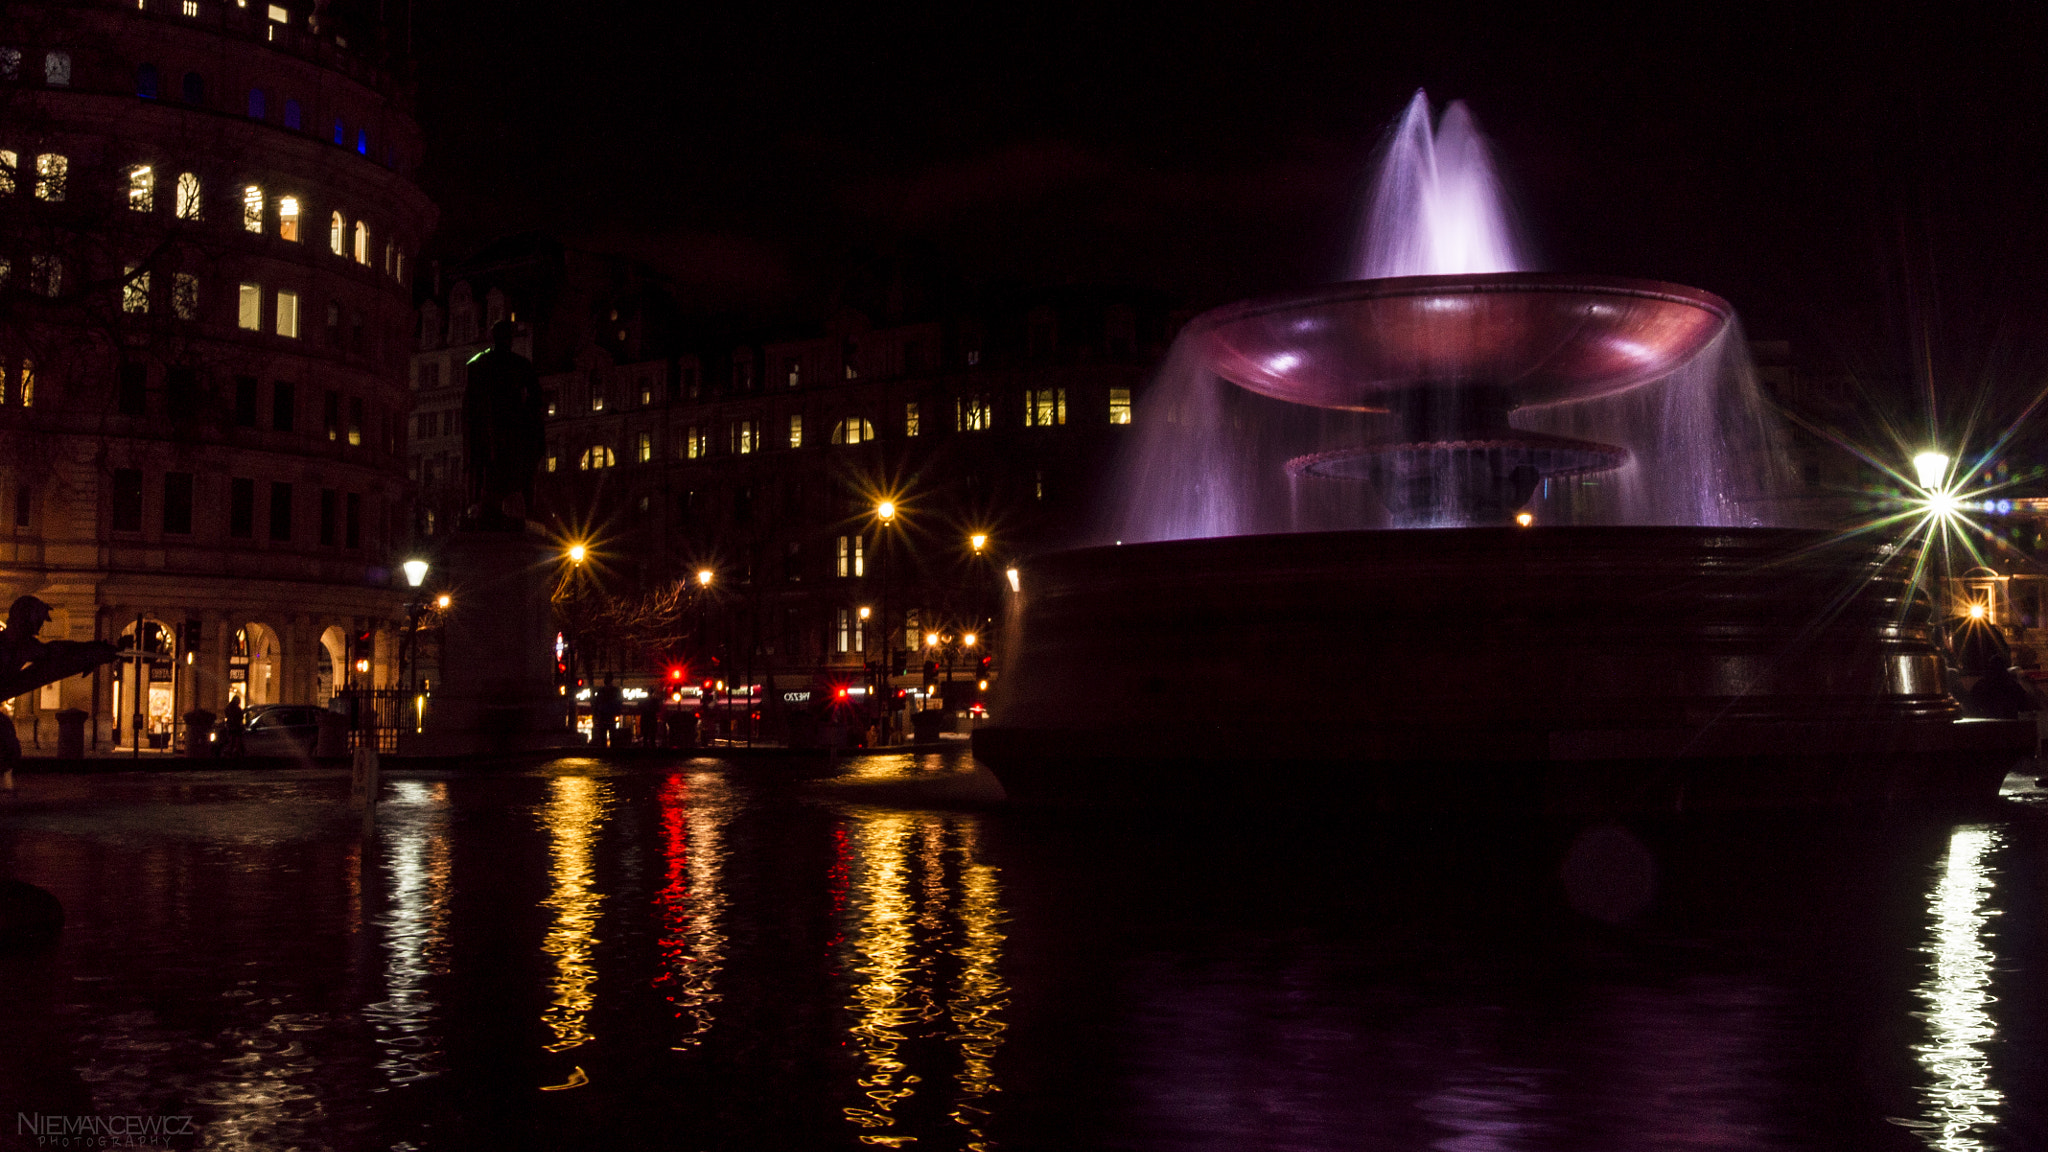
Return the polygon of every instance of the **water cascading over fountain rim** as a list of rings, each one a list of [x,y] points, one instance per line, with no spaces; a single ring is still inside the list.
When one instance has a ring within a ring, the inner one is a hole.
[[[1215,308],[1194,318],[1185,328],[1213,372],[1240,387],[1292,403],[1354,411],[1383,412],[1389,408],[1372,400],[1419,386],[1491,385],[1516,394],[1511,407],[1543,406],[1611,395],[1667,376],[1711,344],[1732,322],[1736,310],[1716,294],[1670,282],[1606,276],[1504,272],[1402,277],[1339,282],[1312,289],[1256,297]],[[1345,349],[1352,363],[1319,366],[1305,357],[1302,337],[1328,332],[1330,319],[1348,306],[1432,298],[1446,301],[1442,321],[1428,322],[1428,354],[1439,361],[1435,371],[1419,375],[1391,368],[1374,378],[1366,345],[1382,346],[1390,333],[1382,322]],[[1513,366],[1505,375],[1474,362],[1484,350],[1446,337],[1456,332],[1455,303],[1521,295],[1547,304],[1569,296],[1583,297],[1584,309],[1551,317],[1560,322],[1533,351],[1545,359]],[[1623,308],[1638,318],[1652,312],[1678,331],[1657,333],[1669,342],[1640,351],[1634,370],[1609,369],[1601,376],[1557,370],[1556,361],[1564,353],[1612,352]],[[1334,386],[1317,387],[1296,376],[1302,368],[1340,377],[1349,396],[1338,397]],[[1282,319],[1292,340],[1265,340],[1267,323]],[[1696,313],[1708,322],[1688,325],[1671,322]],[[1604,317],[1591,312],[1596,304],[1614,310]],[[1671,309],[1643,308],[1645,303],[1669,305]]]

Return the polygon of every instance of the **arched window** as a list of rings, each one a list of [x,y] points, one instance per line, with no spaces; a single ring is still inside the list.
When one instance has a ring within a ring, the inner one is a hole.
[[[302,106],[297,99],[286,99],[284,107],[284,126],[292,130],[303,130],[304,123]]]
[[[831,444],[856,444],[875,439],[875,434],[871,423],[864,418],[850,417],[840,421],[834,426],[831,436]]]
[[[137,66],[135,79],[138,98],[155,99],[159,96],[160,82],[159,74],[155,64],[144,63]]]
[[[247,103],[247,114],[249,118],[261,120],[266,118],[266,96],[261,88],[251,88],[248,94]]]
[[[366,130],[359,129],[356,138],[356,150],[359,154],[367,156],[369,153],[369,139]]]
[[[354,233],[353,256],[357,263],[367,265],[369,256],[369,239],[367,227],[365,222],[358,220],[354,226]]]
[[[243,210],[243,225],[246,231],[260,234],[263,230],[263,222],[265,207],[265,194],[260,186],[252,184],[244,187]]]
[[[345,255],[346,224],[340,211],[335,211],[331,216],[330,239],[330,245],[332,252],[336,255]]]
[[[296,242],[299,238],[300,205],[297,197],[285,196],[278,199],[279,239]]]
[[[182,96],[185,102],[196,105],[204,103],[204,80],[197,72],[187,72],[182,79]]]
[[[203,218],[203,199],[200,179],[193,173],[187,172],[179,175],[176,182],[175,191],[176,199],[175,208],[177,218],[185,220],[198,220]]]
[[[130,210],[147,213],[153,210],[154,175],[152,166],[146,165],[135,165],[128,168],[127,195],[127,205]]]
[[[598,445],[586,449],[579,461],[579,470],[596,470],[612,467],[615,463],[615,455],[609,447]]]

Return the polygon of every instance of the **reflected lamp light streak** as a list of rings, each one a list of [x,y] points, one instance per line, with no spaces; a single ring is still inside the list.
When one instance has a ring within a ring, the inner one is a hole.
[[[451,855],[447,832],[447,784],[394,780],[384,822],[387,840],[384,863],[388,881],[389,912],[379,919],[387,955],[384,1001],[363,1008],[386,1054],[376,1067],[394,1084],[422,1080],[444,1071],[438,1039],[428,1032],[437,1004],[426,994],[427,977],[446,972]]]
[[[556,973],[551,985],[552,1000],[541,1019],[557,1039],[543,1047],[552,1053],[570,1050],[594,1038],[586,1023],[595,1001],[594,986],[599,977],[593,956],[598,939],[595,933],[603,897],[594,886],[594,852],[598,833],[610,805],[611,789],[603,783],[583,776],[561,776],[551,781],[551,795],[540,817],[551,838],[550,895],[540,903],[556,915],[540,947],[555,959]]]
[[[1995,885],[1989,858],[2002,841],[1994,828],[1965,825],[1953,831],[1946,857],[1927,904],[1933,920],[1930,942],[1924,950],[1932,956],[1931,972],[1916,993],[1925,1004],[1929,1041],[1914,1048],[1920,1063],[1934,1079],[1921,1090],[1926,1104],[1922,1120],[1902,1122],[1940,1152],[1978,1152],[1991,1146],[1976,1133],[1992,1126],[2004,1095],[1991,1084],[1992,1063],[1984,1047],[1996,1038],[1996,1025],[1988,1009],[1995,999],[1989,991],[1996,957],[1986,944],[1988,920],[1998,913],[1985,907]]]

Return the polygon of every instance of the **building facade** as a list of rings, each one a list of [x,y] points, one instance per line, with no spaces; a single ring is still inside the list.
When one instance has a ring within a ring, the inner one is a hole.
[[[1163,309],[1105,294],[1079,294],[954,317],[880,325],[847,308],[816,334],[633,362],[589,348],[571,369],[545,376],[552,403],[542,501],[559,535],[591,548],[593,596],[628,596],[680,589],[665,636],[571,637],[584,677],[616,672],[639,684],[666,675],[760,686],[769,703],[899,668],[894,684],[916,691],[928,660],[957,681],[974,681],[983,657],[1002,658],[991,628],[1010,559],[1089,538],[1097,506],[1171,326]]]
[[[227,700],[321,702],[341,687],[389,685],[405,598],[392,575],[407,535],[405,472],[414,259],[436,216],[411,176],[421,157],[405,71],[402,6],[149,0],[140,3],[10,4],[0,31],[0,380],[0,591],[41,596],[57,610],[45,638],[105,638],[150,654],[9,703],[24,742],[49,745],[58,708],[87,710],[96,745],[127,744],[136,728],[164,742],[187,709],[219,712]]]

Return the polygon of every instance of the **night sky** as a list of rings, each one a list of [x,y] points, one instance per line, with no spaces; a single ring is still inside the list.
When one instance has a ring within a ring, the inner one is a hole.
[[[1877,376],[1907,373],[1916,332],[1929,336],[1940,376],[2039,377],[2048,217],[2048,43],[2041,14],[2018,5],[1800,6],[1327,5],[837,6],[821,11],[756,4],[646,6],[455,0],[417,16],[427,187],[443,207],[441,251],[457,255],[503,231],[539,226],[595,247],[639,253],[674,271],[703,308],[813,320],[848,267],[875,253],[971,282],[1138,284],[1198,307],[1269,289],[1338,278],[1373,146],[1414,88],[1467,101],[1491,138],[1527,233],[1548,268],[1672,279],[1720,292],[1743,310],[1752,336],[1796,339],[1803,358]]]

